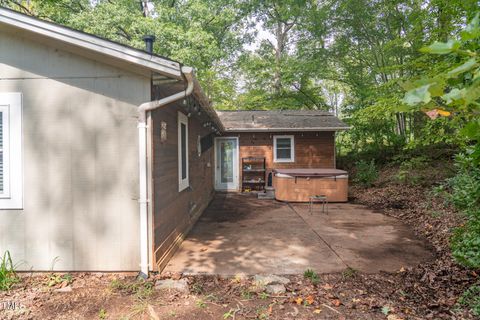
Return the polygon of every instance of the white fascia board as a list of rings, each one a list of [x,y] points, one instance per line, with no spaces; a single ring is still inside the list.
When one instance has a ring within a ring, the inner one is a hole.
[[[181,67],[179,63],[141,52],[119,44],[77,31],[53,23],[47,22],[5,9],[0,8],[0,23],[6,24],[11,26],[32,32],[43,36],[57,40],[70,45],[84,48],[99,54],[105,55],[138,65],[159,73],[179,79],[182,79]]]
[[[321,127],[317,128],[233,128],[226,128],[225,132],[300,132],[321,131],[335,131],[348,130],[351,128],[349,127]]]

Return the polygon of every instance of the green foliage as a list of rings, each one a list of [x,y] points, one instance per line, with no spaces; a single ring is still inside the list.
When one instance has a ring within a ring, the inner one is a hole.
[[[456,162],[457,174],[446,182],[451,189],[451,195],[452,201],[457,208],[469,212],[480,208],[480,169],[477,165],[473,163],[473,159],[467,155],[461,154],[456,157]]]
[[[344,279],[353,278],[357,276],[358,272],[357,270],[351,267],[347,267],[342,273],[342,276]]]
[[[375,181],[377,180],[378,176],[378,171],[375,164],[375,162],[373,159],[369,162],[362,160],[356,163],[356,169],[354,181],[359,184],[365,187],[367,187],[372,186]]]
[[[472,218],[463,226],[456,229],[451,240],[452,253],[456,260],[467,267],[476,268],[480,268],[480,220],[479,222],[480,214],[480,209],[475,213],[476,219]]]
[[[468,289],[464,292],[458,301],[458,304],[471,310],[473,315],[478,316],[480,316],[480,283],[478,283],[473,285]]]
[[[451,240],[452,254],[460,263],[466,266],[476,268],[480,268],[480,170],[471,156],[459,155],[456,161],[457,175],[448,180],[448,185],[451,190],[451,198],[453,203],[458,209],[463,211],[467,217],[467,221],[464,226],[457,228]]]
[[[317,273],[313,270],[311,269],[307,269],[304,273],[304,278],[305,278],[311,281],[312,285],[313,283],[314,285],[319,283],[319,277]]]
[[[98,314],[98,318],[102,320],[105,319],[107,319],[108,315],[106,310],[102,308],[102,309],[99,310]]]
[[[480,109],[480,41],[480,21],[479,12],[461,32],[459,39],[451,39],[446,42],[435,42],[429,46],[422,48],[421,52],[444,56],[444,60],[448,62],[449,67],[410,83],[404,84],[407,91],[404,98],[404,102],[411,106],[425,110],[430,110],[428,114],[432,118],[443,116],[447,117],[451,115],[465,119],[469,121],[459,133],[472,143],[471,150],[471,157],[475,163],[480,164],[480,120],[478,116]]]
[[[138,300],[143,301],[149,298],[153,294],[154,284],[151,282],[139,279],[135,281],[126,281],[115,279],[111,281],[110,286],[111,289],[125,294],[134,295]]]
[[[430,159],[424,156],[420,156],[418,157],[414,157],[405,161],[401,163],[396,178],[400,182],[406,184],[417,185],[423,183],[426,177],[423,174],[424,170],[428,167],[430,163]]]
[[[64,274],[62,275],[58,274],[54,274],[52,273],[49,277],[47,281],[47,286],[52,287],[62,283],[65,282],[68,284],[71,284],[73,280],[73,278],[71,274]]]
[[[0,260],[0,290],[4,291],[5,290],[10,290],[12,286],[20,281],[19,277],[17,276],[16,271],[17,266],[13,264],[13,262],[9,251],[5,251],[3,255]]]

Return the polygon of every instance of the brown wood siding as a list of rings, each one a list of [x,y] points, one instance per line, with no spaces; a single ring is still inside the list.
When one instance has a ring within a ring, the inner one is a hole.
[[[240,148],[240,165],[241,167],[241,158],[246,157],[266,157],[266,162],[267,172],[277,168],[335,168],[335,132],[305,132],[301,133],[297,132],[280,132],[278,133],[242,133],[226,136],[238,136]],[[288,163],[277,163],[273,161],[273,139],[274,135],[293,135],[295,148],[295,161]],[[240,182],[242,181],[242,171],[240,167]]]
[[[202,125],[202,120],[195,116],[191,116],[188,120],[188,134],[189,188],[179,192],[178,165],[178,133],[177,112],[182,109],[177,105],[172,105],[152,112],[153,166],[152,178],[153,192],[153,213],[154,259],[156,263],[156,270],[160,271],[166,264],[186,234],[212,199],[214,193],[213,178],[213,163],[214,151],[213,147],[199,156],[197,150],[197,142],[198,136],[204,137],[210,133]],[[167,138],[163,143],[160,138],[162,121],[167,124]]]

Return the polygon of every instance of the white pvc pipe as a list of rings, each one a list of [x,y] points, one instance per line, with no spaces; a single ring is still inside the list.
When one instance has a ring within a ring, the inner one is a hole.
[[[148,196],[148,183],[147,179],[148,175],[147,142],[147,137],[148,127],[146,123],[146,112],[156,109],[186,97],[192,93],[194,85],[193,78],[193,69],[189,67],[182,67],[181,71],[184,75],[187,82],[187,89],[167,97],[157,100],[144,103],[138,107],[139,117],[138,129],[139,137],[139,202],[140,224],[140,263],[141,275],[148,278],[149,270],[149,247],[148,236],[149,232],[148,219],[148,205],[149,201]]]

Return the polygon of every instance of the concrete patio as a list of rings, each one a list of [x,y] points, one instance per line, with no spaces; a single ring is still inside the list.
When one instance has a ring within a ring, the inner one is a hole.
[[[424,242],[417,238],[409,228],[398,220],[370,210],[362,206],[346,203],[329,205],[328,214],[322,212],[321,205],[316,205],[312,215],[309,211],[308,204],[294,203],[290,204],[267,200],[259,200],[250,194],[225,194],[219,193],[212,202],[175,255],[166,267],[166,272],[182,272],[188,274],[198,274],[202,273],[227,275],[242,274],[294,274],[303,273],[308,267],[320,273],[340,272],[349,267],[363,272],[372,273],[383,271],[397,271],[402,267],[412,266],[432,257]]]

